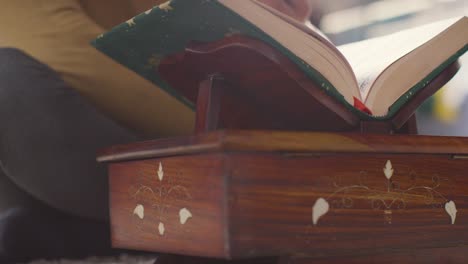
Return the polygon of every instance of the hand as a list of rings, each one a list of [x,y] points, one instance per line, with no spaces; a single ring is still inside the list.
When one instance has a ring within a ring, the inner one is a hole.
[[[150,9],[151,8],[158,5],[162,4],[168,1],[169,0],[132,0],[130,1],[132,4],[136,14],[138,14]],[[98,0],[96,1],[100,1],[102,0]],[[95,1],[97,0],[93,0]]]
[[[312,5],[310,0],[259,0],[259,1],[272,7],[281,12],[298,20],[298,21],[305,22],[310,18]]]

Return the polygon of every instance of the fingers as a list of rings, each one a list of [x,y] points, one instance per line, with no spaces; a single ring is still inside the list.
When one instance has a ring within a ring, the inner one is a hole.
[[[309,0],[257,0],[272,7],[279,11],[300,21],[306,21],[309,17],[311,13],[311,6]]]

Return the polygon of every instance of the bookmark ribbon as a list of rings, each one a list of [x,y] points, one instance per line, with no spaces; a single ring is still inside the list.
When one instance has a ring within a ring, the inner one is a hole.
[[[370,109],[363,103],[358,99],[356,97],[352,97],[354,98],[354,107],[359,110],[367,114],[372,115],[372,113]]]

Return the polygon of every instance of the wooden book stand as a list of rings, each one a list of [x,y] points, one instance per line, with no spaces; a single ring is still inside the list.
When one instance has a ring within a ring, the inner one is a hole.
[[[372,263],[428,263],[468,263],[468,223],[468,139],[463,138],[408,135],[416,131],[413,114],[418,102],[409,103],[392,121],[379,123],[363,123],[342,106],[317,89],[290,61],[262,43],[234,36],[216,43],[190,46],[185,53],[172,56],[161,64],[160,70],[170,84],[178,89],[187,99],[197,103],[197,118],[195,135],[182,138],[164,139],[108,148],[100,153],[98,160],[109,163],[112,243],[116,247],[191,256],[162,255],[156,263]],[[431,85],[421,92],[432,93],[455,74],[458,66],[454,64],[432,81]]]
[[[176,89],[190,101],[196,102],[197,108],[196,134],[221,129],[261,129],[266,130],[350,132],[392,134],[394,133],[417,134],[416,121],[413,114],[423,101],[447,83],[458,72],[459,64],[455,63],[450,66],[410,100],[390,121],[363,121],[330,96],[326,95],[322,89],[317,89],[317,84],[313,82],[292,62],[284,55],[263,42],[239,35],[234,35],[215,42],[206,44],[192,43],[185,52],[168,57],[160,64],[159,71],[169,84]]]

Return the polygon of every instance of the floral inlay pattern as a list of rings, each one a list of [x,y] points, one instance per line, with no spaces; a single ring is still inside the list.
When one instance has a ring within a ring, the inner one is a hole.
[[[140,204],[138,204],[135,208],[133,212],[133,214],[137,216],[141,219],[144,219],[144,206]]]
[[[382,210],[387,224],[392,224],[392,210],[401,210],[406,208],[407,204],[407,197],[417,192],[425,193],[422,198],[427,205],[431,205],[436,208],[444,208],[451,220],[451,224],[455,224],[456,220],[457,210],[455,202],[448,199],[437,190],[440,185],[440,179],[435,173],[432,177],[432,183],[430,186],[418,185],[413,185],[405,189],[401,189],[397,183],[392,181],[394,170],[392,163],[389,159],[383,168],[383,174],[387,180],[386,185],[386,191],[371,188],[363,183],[362,179],[367,173],[361,171],[360,183],[355,185],[345,186],[340,186],[335,183],[335,185],[338,189],[327,197],[322,197],[318,198],[312,208],[312,224],[317,225],[320,219],[328,213],[331,208],[335,207],[348,208],[352,208],[354,203],[353,199],[343,194],[346,194],[353,191],[362,191],[367,192],[367,199],[370,200],[371,208],[375,210]],[[443,203],[438,202],[437,199],[443,199]],[[336,197],[340,194],[340,197]]]
[[[184,208],[179,211],[179,216],[180,222],[183,226],[188,220],[188,219],[192,217],[192,215],[190,211],[186,208]]]
[[[164,236],[168,232],[165,222],[170,214],[178,214],[180,224],[185,225],[193,216],[191,212],[188,208],[175,209],[174,201],[185,201],[192,198],[186,187],[175,183],[171,177],[165,173],[162,162],[160,162],[152,182],[152,187],[140,183],[130,189],[130,195],[137,203],[132,215],[143,221],[145,217],[145,213],[147,214],[151,211],[156,213],[159,222],[156,223],[156,228],[157,232],[160,236]],[[148,208],[145,208],[142,203],[146,204]]]

